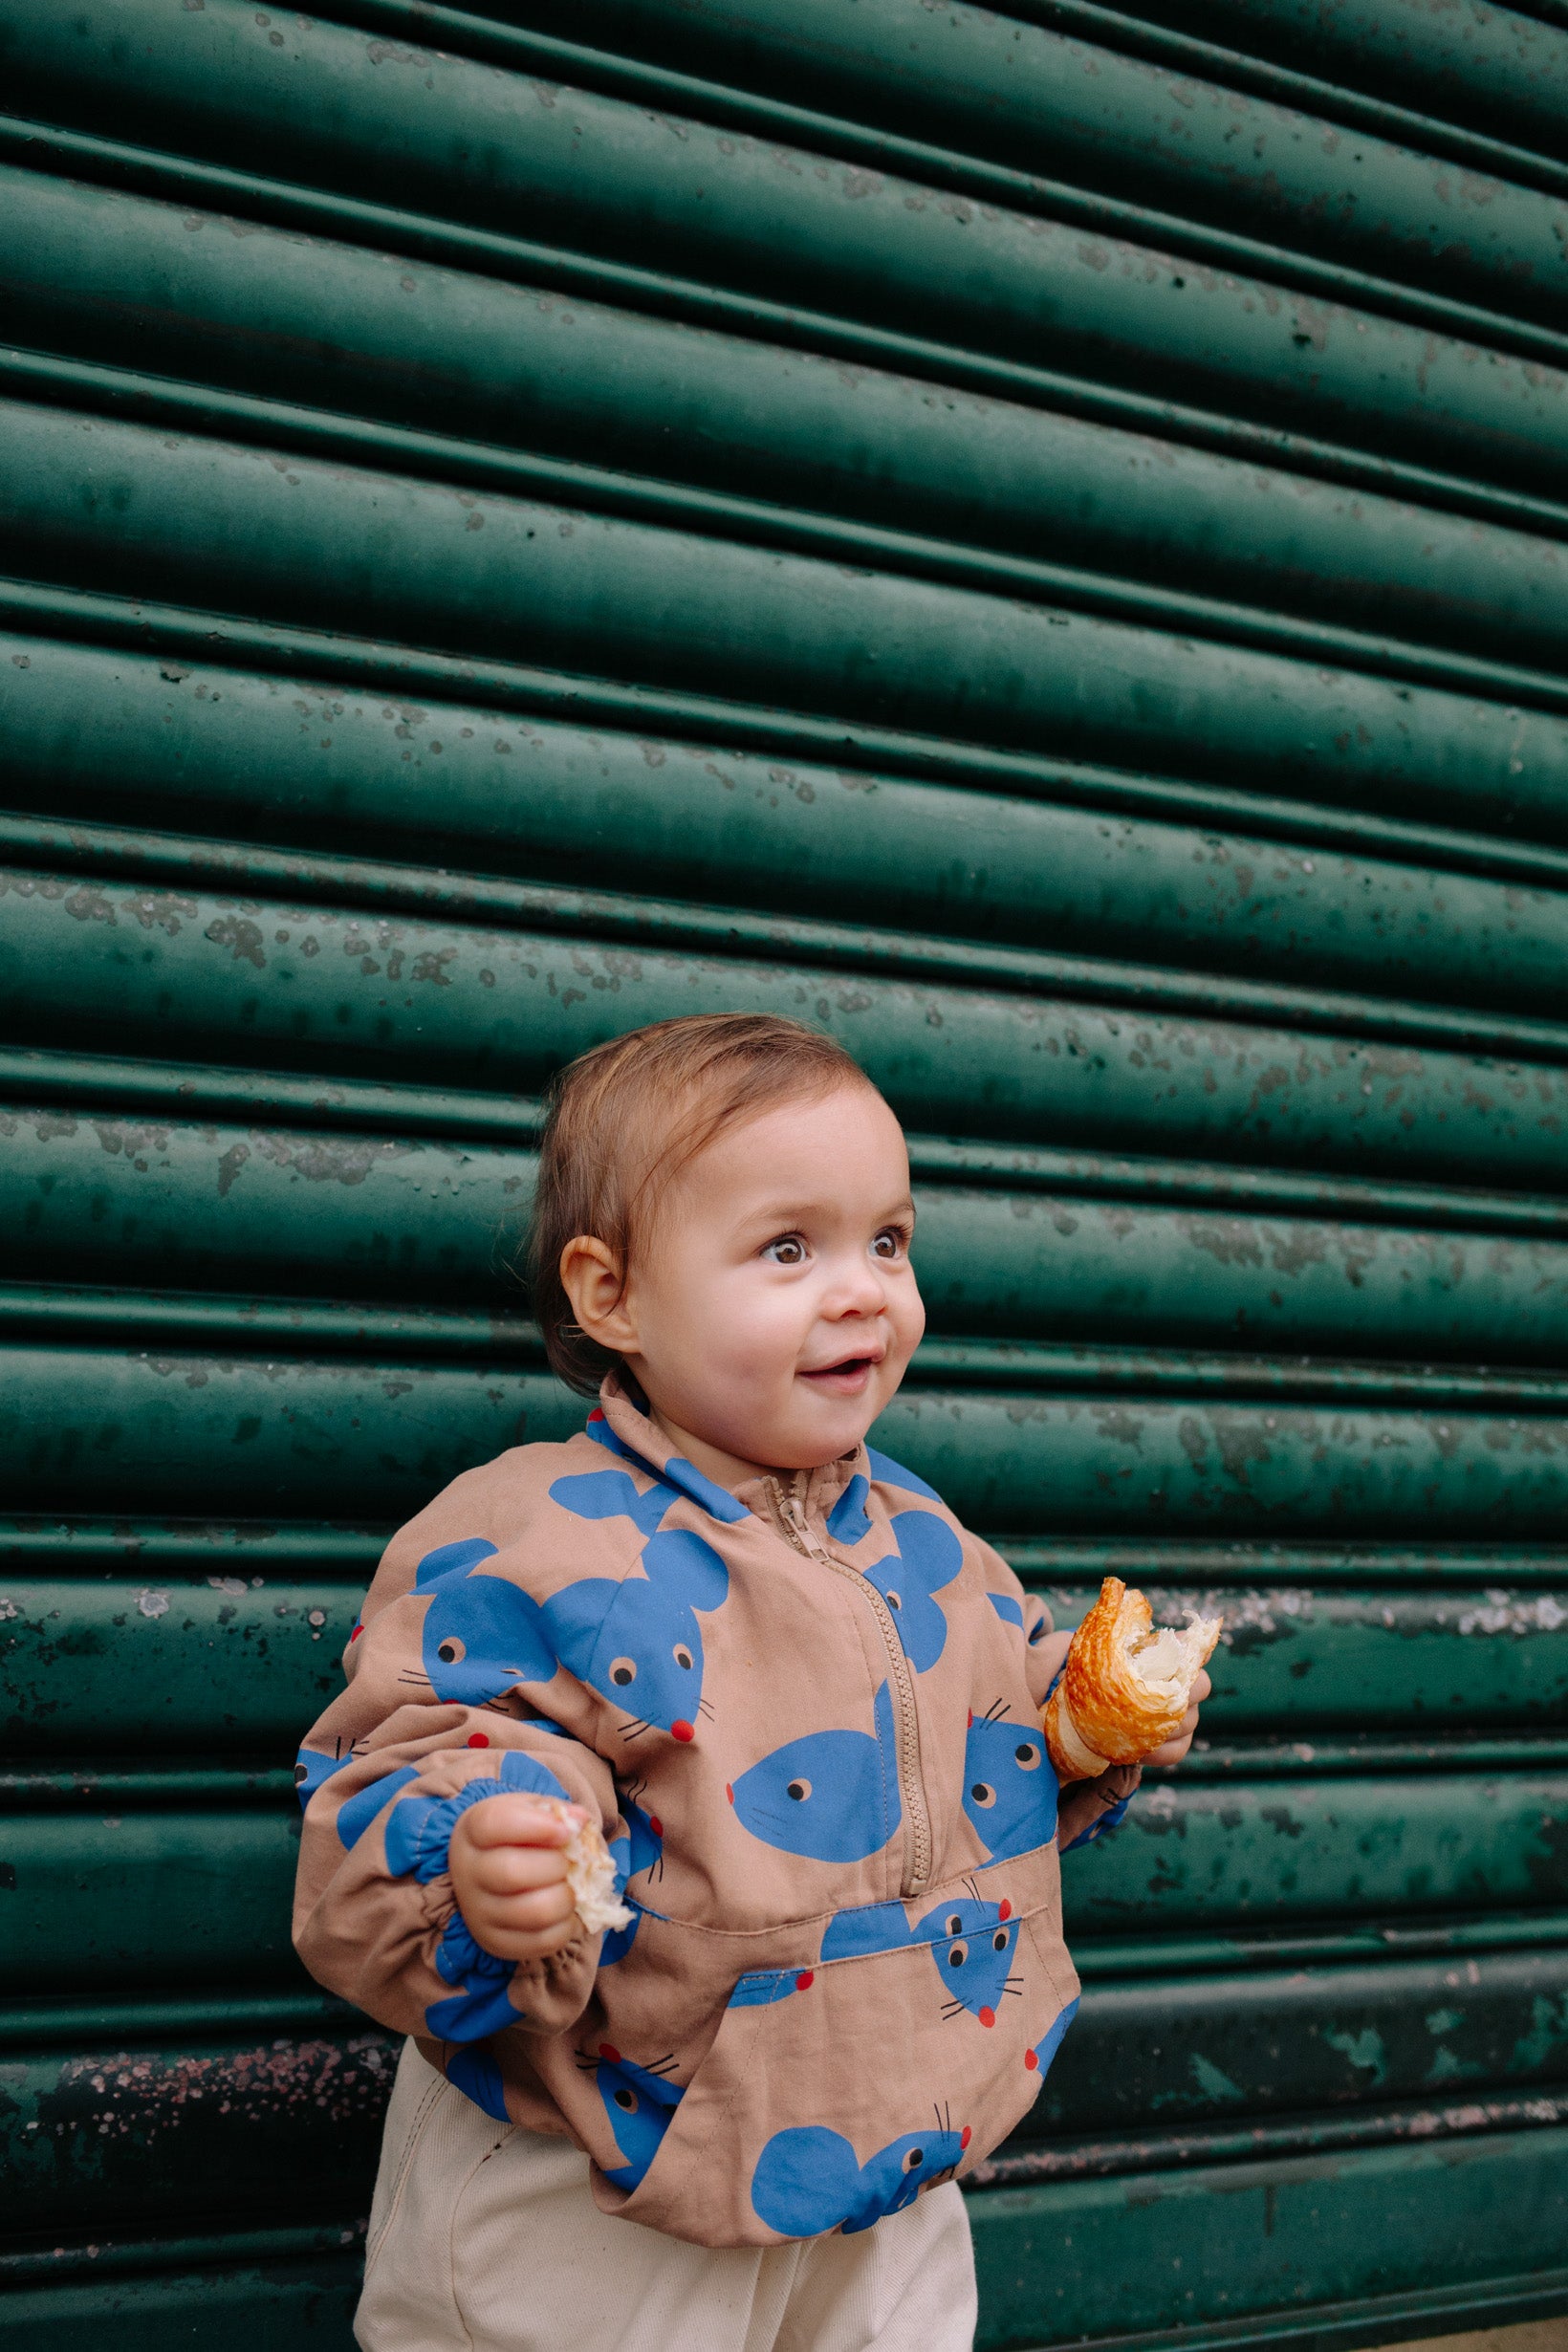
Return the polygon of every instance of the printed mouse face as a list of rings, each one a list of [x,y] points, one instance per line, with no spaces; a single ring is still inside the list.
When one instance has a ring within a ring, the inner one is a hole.
[[[604,2168],[606,2179],[628,2191],[640,2185],[654,2159],[683,2091],[625,2058],[600,2056],[596,2070],[597,2087],[622,2160],[621,2166]]]
[[[541,1603],[506,1579],[484,1572],[496,1547],[476,1539],[443,1547],[421,1563],[414,1590],[431,1594],[422,1634],[422,1664],[438,1699],[482,1706],[520,1682],[548,1683],[561,1666],[622,1710],[622,1732],[635,1738],[653,1727],[690,1741],[702,1708],[703,1644],[695,1609],[716,1609],[728,1593],[728,1572],[712,1548],[695,1534],[674,1531],[651,1535],[631,1574],[621,1580],[589,1578],[567,1585]],[[608,1472],[555,1483],[573,1487],[615,1481],[638,1501],[631,1480],[621,1473]]]
[[[963,1807],[991,1861],[1020,1855],[1049,1841],[1056,1832],[1057,1784],[1046,1754],[1043,1732],[1037,1725],[981,1717],[971,1720],[966,1744]]]
[[[902,1811],[897,1771],[891,1694],[885,1682],[878,1689],[874,1709],[875,1735],[850,1730],[826,1730],[787,1743],[739,1775],[728,1792],[738,1820],[754,1838],[777,1850],[827,1862],[854,1862],[882,1850],[899,1826]]]
[[[704,1646],[696,1612],[720,1607],[728,1593],[728,1571],[711,1546],[694,1533],[675,1531],[653,1535],[642,1552],[639,1567],[611,1589],[607,1579],[588,1579],[561,1589],[543,1604],[543,1613],[562,1664],[580,1680],[622,1710],[622,1731],[634,1737],[654,1727],[684,1742],[693,1740],[702,1702]]]
[[[556,1660],[534,1600],[507,1579],[484,1573],[482,1563],[494,1556],[497,1547],[478,1538],[442,1547],[420,1561],[414,1592],[431,1594],[421,1633],[423,1666],[437,1699],[472,1706],[485,1705],[520,1681],[549,1682],[556,1672]]]
[[[792,2127],[773,2136],[764,2146],[753,2175],[751,2192],[754,2210],[767,2226],[787,2237],[813,2237],[840,2227],[847,2235],[908,2206],[923,2188],[955,2170],[971,2136],[968,2125],[958,2132],[945,2125],[900,2136],[860,2165],[849,2141],[825,2126]]]
[[[967,1899],[945,1902],[920,1923],[923,1933],[934,1936],[930,1949],[947,1995],[947,2015],[968,2012],[987,2029],[994,2025],[1004,1995],[1018,1989],[1018,1981],[1012,1974],[1012,1962],[1019,1934],[1019,1921],[1008,1915],[1009,1906]]]

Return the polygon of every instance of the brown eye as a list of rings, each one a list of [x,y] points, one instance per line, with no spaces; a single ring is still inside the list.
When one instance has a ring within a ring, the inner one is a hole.
[[[440,1644],[437,1651],[438,1658],[446,1664],[459,1663],[466,1655],[465,1644],[455,1638],[450,1638]]]
[[[995,1803],[995,1791],[991,1785],[982,1781],[972,1784],[969,1794],[972,1801],[983,1808],[989,1808]]]
[[[611,1662],[609,1672],[612,1683],[619,1687],[626,1687],[635,1681],[637,1673],[636,1662],[629,1658],[621,1657]]]
[[[685,1644],[677,1644],[672,1650],[675,1662],[682,1669],[690,1671],[694,1663],[691,1652]]]

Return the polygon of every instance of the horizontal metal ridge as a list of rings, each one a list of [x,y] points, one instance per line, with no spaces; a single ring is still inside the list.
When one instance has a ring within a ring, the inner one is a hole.
[[[54,1286],[0,1282],[0,1332],[64,1342],[74,1339],[103,1339],[132,1347],[155,1347],[163,1341],[215,1348],[227,1339],[240,1351],[351,1351],[373,1359],[403,1353],[543,1364],[543,1344],[536,1325],[523,1315],[470,1309],[268,1297],[223,1296],[190,1292],[142,1292],[69,1284]]]
[[[233,1810],[292,1805],[296,1800],[293,1771],[273,1765],[192,1767],[178,1763],[139,1766],[130,1763],[64,1765],[46,1770],[0,1760],[0,1808],[8,1812],[89,1812],[200,1808]]]
[[[179,2284],[182,2272],[207,2273],[237,2265],[249,2267],[302,2263],[325,2255],[342,2263],[345,2287],[356,2278],[362,2257],[366,2221],[350,2211],[340,2220],[171,2237],[100,2236],[91,2243],[74,2242],[70,2232],[50,2232],[62,2240],[46,2249],[0,2251],[0,2289],[19,2290],[154,2274],[161,2276],[165,2296]]]
[[[213,1582],[261,1585],[280,1577],[320,1573],[366,1582],[395,1526],[353,1527],[322,1522],[181,1520],[178,1516],[83,1514],[0,1516],[0,1567],[35,1573],[174,1575],[208,1572]]]
[[[1440,1407],[1449,1401],[1508,1410],[1568,1410],[1568,1372],[1557,1376],[1484,1366],[1415,1364],[1222,1353],[1025,1340],[981,1340],[940,1334],[924,1341],[910,1367],[910,1381],[1059,1393],[1223,1394],[1234,1398],[1278,1398],[1296,1403],[1339,1399]],[[0,1322],[5,1317],[4,1292],[0,1292]]]
[[[943,145],[819,110],[437,4],[437,0],[341,0],[336,19],[398,31],[425,46],[434,35],[446,54],[481,56],[513,71],[545,71],[553,80],[746,131],[792,147],[897,169],[918,180],[1197,257],[1286,286],[1296,286],[1478,339],[1558,358],[1565,341],[1529,317],[1436,294],[1427,288],[1275,242],[1240,235],[1201,217],[1122,200],[1094,187],[1017,170],[957,146]]]
[[[797,753],[858,769],[883,766],[915,779],[982,784],[996,791],[1160,817],[1173,822],[1220,823],[1300,843],[1443,864],[1559,888],[1568,877],[1568,853],[1532,842],[1484,841],[1479,835],[1286,798],[1266,800],[1231,787],[1159,776],[700,696],[443,653],[0,577],[0,616],[20,629],[206,663],[242,661],[261,674],[285,673],[402,696],[412,692],[443,702],[481,695],[495,707],[587,724],[640,728],[757,752]]]
[[[1325,1920],[1273,1932],[1242,1932],[1229,1935],[1159,1932],[1133,1937],[1076,1935],[1073,1942],[1074,1962],[1084,1980],[1104,1981],[1357,1964],[1377,1960],[1531,1949],[1568,1949],[1568,1910],[1559,1908],[1526,1912],[1501,1910],[1477,1916],[1394,1919],[1384,1924]]]
[[[7,2001],[0,2009],[0,2049],[115,2050],[144,2037],[153,2042],[228,2037],[254,2034],[259,2039],[289,2033],[346,2033],[368,2039],[387,2038],[359,2010],[326,1993],[308,1987],[282,1993],[241,1991],[226,1995],[199,1996],[181,1992],[105,2001],[99,1997],[30,2002]]]
[[[1236,1540],[1174,1539],[1165,1535],[1100,1538],[1017,1536],[994,1531],[991,1539],[1024,1581],[1039,1587],[1098,1583],[1108,1575],[1131,1583],[1216,1589],[1228,1586],[1278,1588],[1374,1586],[1504,1588],[1519,1584],[1533,1589],[1568,1586],[1568,1552],[1560,1544],[1370,1541],[1353,1543],[1249,1537]]]
[[[380,908],[448,921],[454,931],[491,926],[631,944],[744,954],[759,960],[943,981],[968,989],[984,986],[1147,1013],[1192,1014],[1240,1023],[1542,1062],[1568,1063],[1568,1024],[1365,993],[1250,981],[1238,975],[1056,954],[1001,944],[876,928],[782,911],[723,906],[478,876],[432,875],[427,867],[321,853],[286,852],[93,823],[0,815],[0,853],[26,863],[38,884],[80,875],[177,884],[250,904],[259,891],[345,916]]]
[[[1414,2103],[1364,2113],[1330,2113],[1203,2130],[1151,2126],[1144,2136],[1061,2140],[1021,2148],[1006,2145],[968,2176],[965,2187],[978,2191],[1071,2179],[1143,2173],[1194,2165],[1222,2165],[1414,2142],[1429,2145],[1480,2132],[1512,2131],[1568,2124],[1568,2091],[1546,2090],[1513,2097],[1481,2092],[1463,2102]]]
[[[1316,1734],[1293,1740],[1272,1737],[1218,1739],[1197,1738],[1183,1764],[1171,1771],[1147,1770],[1145,1781],[1151,1786],[1198,1781],[1319,1778],[1346,1775],[1401,1775],[1423,1772],[1562,1768],[1568,1765],[1568,1733],[1505,1736],[1466,1730],[1440,1741],[1373,1735],[1350,1738]]]

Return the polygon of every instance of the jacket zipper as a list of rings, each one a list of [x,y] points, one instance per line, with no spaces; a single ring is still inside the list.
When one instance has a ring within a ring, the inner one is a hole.
[[[886,1654],[895,1699],[897,1758],[904,1823],[904,1864],[900,1894],[906,1897],[921,1893],[929,1880],[932,1861],[930,1820],[922,1779],[918,1717],[913,1678],[886,1600],[860,1572],[839,1561],[814,1538],[799,1494],[775,1478],[768,1481],[779,1525],[792,1548],[825,1566],[856,1587],[875,1615]]]

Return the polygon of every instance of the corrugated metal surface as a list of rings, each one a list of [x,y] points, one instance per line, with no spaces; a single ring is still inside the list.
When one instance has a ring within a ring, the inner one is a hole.
[[[1034,2118],[975,2191],[988,2349],[1071,2341],[1335,2347],[1568,2307],[1568,13],[1390,0],[1023,0],[1004,16],[910,0],[577,0],[484,11],[346,0],[324,19],[220,0],[0,0],[0,420],[6,524],[0,594],[0,1314],[4,1688],[0,2314],[19,2347],[341,2347],[388,2060],[384,2038],[306,1984],[286,1949],[294,1742],[325,1690],[381,1531],[464,1464],[568,1425],[510,1273],[526,1225],[539,1088],[559,1061],[616,1030],[686,1008],[776,1006],[833,1027],[913,1130],[931,1338],[885,1432],[1072,1617],[1108,1567],[1230,1616],[1202,1751],[1071,1874],[1086,2005]]]

